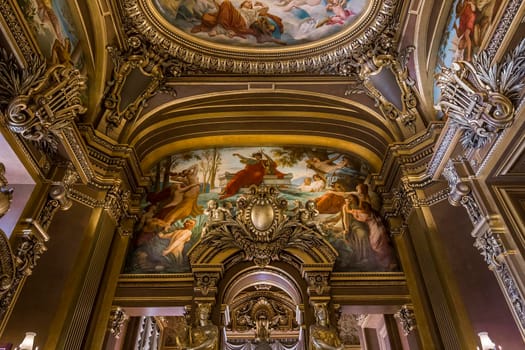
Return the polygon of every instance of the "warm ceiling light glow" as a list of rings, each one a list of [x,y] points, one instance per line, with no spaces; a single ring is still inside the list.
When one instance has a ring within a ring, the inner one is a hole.
[[[481,345],[481,350],[494,350],[499,349],[499,350],[503,349],[499,345],[496,349],[496,344],[492,342],[487,332],[479,332],[478,335],[480,339]]]
[[[33,350],[34,339],[36,335],[36,333],[32,332],[26,332],[25,338],[19,346],[18,349],[21,350]]]

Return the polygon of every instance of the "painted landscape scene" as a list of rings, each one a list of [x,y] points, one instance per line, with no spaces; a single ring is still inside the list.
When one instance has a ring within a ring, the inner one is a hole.
[[[334,270],[343,272],[374,271],[395,271],[399,269],[388,232],[379,214],[381,201],[365,182],[369,173],[369,166],[365,161],[336,150],[295,147],[266,147],[262,148],[229,148],[201,150],[173,155],[159,162],[151,171],[153,185],[143,205],[143,213],[134,233],[133,242],[125,269],[125,273],[166,273],[189,272],[188,251],[199,241],[203,227],[206,222],[209,203],[217,203],[226,210],[235,211],[236,199],[252,185],[264,185],[277,187],[281,197],[287,200],[290,207],[299,202],[304,203],[308,200],[314,200],[319,214],[316,218],[328,241],[338,252]]]

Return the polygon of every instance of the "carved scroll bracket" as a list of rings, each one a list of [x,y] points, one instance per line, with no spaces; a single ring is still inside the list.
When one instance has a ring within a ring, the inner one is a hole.
[[[472,63],[464,61],[454,62],[450,68],[442,67],[437,79],[437,84],[442,91],[436,109],[442,111],[445,118],[449,119],[451,123],[457,126],[462,134],[461,142],[465,149],[474,148],[481,148],[497,137],[503,130],[511,125],[514,119],[515,109],[521,99],[525,85],[525,39],[514,50],[505,57],[501,63],[494,63],[488,52],[484,51],[474,57]]]
[[[73,203],[70,197],[70,191],[74,183],[78,181],[79,175],[74,167],[71,163],[68,163],[63,178],[59,181],[53,182],[48,191],[48,199],[44,205],[39,215],[37,220],[46,232],[57,210],[66,210],[70,209]]]
[[[58,147],[62,129],[72,124],[79,115],[86,112],[86,108],[83,103],[82,92],[85,88],[86,78],[81,75],[79,71],[69,64],[56,64],[50,67],[37,57],[25,69],[19,66],[14,56],[2,51],[2,56],[0,60],[0,74],[3,78],[2,83],[7,85],[0,97],[0,105],[3,110],[2,116],[8,128],[13,132],[19,135],[24,139],[36,143],[44,152],[54,154],[58,152]]]
[[[104,204],[104,208],[117,225],[119,234],[123,236],[130,236],[133,232],[133,228],[137,218],[136,214],[132,214],[131,191],[123,188],[121,179],[116,179],[106,193]]]

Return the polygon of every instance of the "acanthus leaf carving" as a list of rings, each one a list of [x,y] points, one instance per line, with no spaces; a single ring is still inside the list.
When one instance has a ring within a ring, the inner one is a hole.
[[[209,201],[207,212],[209,218],[203,230],[203,236],[198,244],[213,247],[219,250],[231,248],[242,250],[245,260],[252,261],[259,266],[263,267],[276,260],[280,260],[280,254],[284,249],[293,247],[304,251],[316,247],[320,249],[325,245],[322,231],[313,219],[317,214],[314,201],[307,201],[305,208],[301,205],[289,211],[287,200],[277,197],[278,192],[274,187],[252,186],[249,194],[242,195],[237,201],[236,213],[229,212],[224,208],[219,208],[216,201]],[[335,253],[329,249],[324,252],[331,261],[335,261]],[[198,260],[198,253],[194,250],[190,256],[192,262]]]
[[[458,126],[462,133],[461,142],[465,149],[472,148],[481,148],[512,124],[517,104],[521,98],[525,87],[525,39],[513,51],[506,55],[502,63],[493,63],[491,55],[486,51],[474,56],[472,62],[460,61],[454,62],[450,68],[442,67],[437,79],[438,87],[442,90],[436,109],[441,110],[451,123]]]
[[[0,95],[0,106],[5,109],[2,115],[9,129],[23,138],[36,144],[42,150],[53,154],[57,153],[60,140],[60,131],[74,122],[79,115],[86,112],[81,95],[85,86],[86,78],[82,76],[78,70],[69,64],[55,64],[49,67],[38,57],[31,61],[27,68],[20,67],[13,55],[9,55],[2,49],[2,57],[0,61],[0,81],[5,87]]]

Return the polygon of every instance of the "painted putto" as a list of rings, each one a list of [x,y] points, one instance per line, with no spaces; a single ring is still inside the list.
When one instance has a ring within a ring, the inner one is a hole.
[[[398,271],[398,265],[388,230],[379,214],[381,203],[379,196],[371,190],[367,182],[369,167],[366,161],[336,150],[300,147],[269,147],[265,148],[235,148],[207,149],[172,155],[158,163],[151,171],[153,185],[143,205],[143,213],[135,231],[133,242],[126,267],[126,273],[168,273],[189,271],[188,253],[213,225],[235,217],[239,198],[253,186],[270,186],[277,189],[279,197],[288,203],[288,210],[302,216],[300,220],[305,226],[317,227],[322,231],[326,240],[334,247],[338,254],[333,268],[337,271]]]
[[[340,32],[353,23],[369,4],[369,0],[182,0],[178,1],[154,0],[154,4],[161,15],[177,28],[188,34],[213,42],[231,45],[249,47],[275,47],[308,43],[319,40]]]

